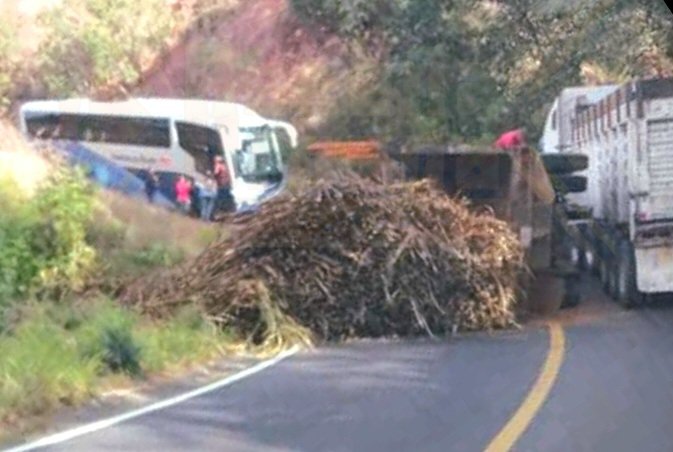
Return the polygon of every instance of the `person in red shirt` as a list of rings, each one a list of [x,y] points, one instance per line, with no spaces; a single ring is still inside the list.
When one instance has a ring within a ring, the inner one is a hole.
[[[176,199],[179,207],[185,214],[189,214],[191,207],[191,199],[192,185],[190,181],[182,175],[180,175],[175,185]]]
[[[495,148],[504,150],[511,149],[517,149],[526,146],[525,133],[523,129],[516,129],[504,133],[498,138],[494,144]]]

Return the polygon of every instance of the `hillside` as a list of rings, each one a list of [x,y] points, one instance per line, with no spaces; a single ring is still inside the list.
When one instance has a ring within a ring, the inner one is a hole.
[[[4,0],[1,8],[19,10],[0,37],[0,100],[10,106],[31,98],[84,95],[111,99],[131,95],[181,96],[231,100],[249,104],[266,115],[291,119],[306,135],[337,138],[376,136],[386,140],[435,142],[452,141],[487,141],[504,128],[525,125],[535,134],[542,122],[547,106],[562,86],[619,82],[637,76],[673,75],[673,17],[663,2],[604,0],[595,3],[521,0],[502,2],[493,0],[444,2],[439,0],[350,2],[327,0],[146,0],[142,2],[102,0],[72,0],[33,2]],[[30,39],[13,39],[31,28]]]
[[[359,75],[350,69],[344,44],[340,39],[301,24],[293,14],[285,0],[255,0],[246,2],[227,16],[197,23],[171,51],[157,61],[151,69],[143,75],[133,94],[143,95],[198,97],[236,101],[251,105],[269,115],[290,116],[300,127],[315,126],[324,122],[329,111],[339,93],[361,83]]]

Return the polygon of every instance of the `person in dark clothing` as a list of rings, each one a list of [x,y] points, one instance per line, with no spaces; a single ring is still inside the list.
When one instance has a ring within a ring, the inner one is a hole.
[[[145,184],[145,189],[147,197],[150,203],[154,202],[156,194],[158,190],[159,182],[158,177],[156,173],[152,167],[147,172]]]
[[[199,193],[201,218],[206,221],[210,221],[212,218],[217,192],[217,185],[213,177],[212,172],[208,171],[205,183],[200,188]]]
[[[230,211],[233,203],[233,200],[231,194],[231,178],[230,173],[222,156],[217,156],[214,161],[214,177],[217,184],[217,194],[216,201],[217,209],[225,211]]]

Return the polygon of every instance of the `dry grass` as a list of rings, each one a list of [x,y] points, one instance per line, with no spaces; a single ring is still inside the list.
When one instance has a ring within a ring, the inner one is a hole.
[[[11,178],[26,195],[32,195],[36,189],[45,179],[49,173],[50,169],[50,165],[33,150],[26,142],[15,127],[8,123],[0,121],[0,171],[0,178]]]
[[[139,248],[150,246],[158,242],[166,244],[174,243],[184,249],[188,257],[197,254],[219,234],[221,228],[165,210],[114,192],[100,190],[98,197],[103,207],[102,211],[111,219],[115,219],[128,227],[127,240],[130,247]],[[0,178],[11,178],[25,195],[31,196],[52,171],[51,164],[30,146],[15,127],[7,122],[0,121]]]
[[[186,257],[193,257],[197,255],[221,233],[227,229],[193,219],[177,213],[168,211],[162,208],[150,205],[142,201],[132,199],[117,193],[108,191],[102,191],[99,196],[105,208],[103,212],[108,215],[110,220],[117,220],[126,227],[125,246],[136,249],[151,247],[157,243],[180,249],[185,253]]]

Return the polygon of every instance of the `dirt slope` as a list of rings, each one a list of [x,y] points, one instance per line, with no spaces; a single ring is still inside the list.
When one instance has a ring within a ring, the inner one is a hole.
[[[320,31],[307,29],[293,15],[286,0],[247,0],[231,13],[223,17],[202,18],[167,55],[162,58],[145,74],[134,94],[139,95],[178,96],[197,97],[242,102],[259,110],[261,114],[280,116],[294,121],[302,130],[320,125],[334,99],[343,89],[352,89],[363,81],[351,78],[344,43]]]

